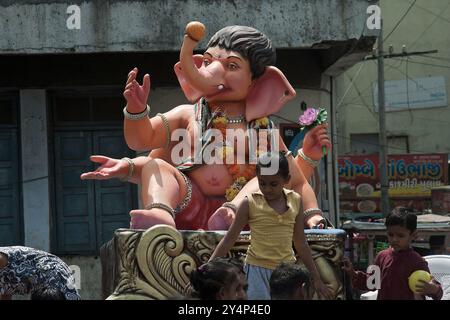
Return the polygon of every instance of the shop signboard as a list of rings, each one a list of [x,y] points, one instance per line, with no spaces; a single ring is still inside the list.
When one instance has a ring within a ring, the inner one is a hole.
[[[447,154],[402,154],[398,155],[389,155],[387,163],[388,167],[389,195],[391,206],[411,206],[418,210],[423,210],[431,208],[431,188],[448,185],[448,159]],[[381,190],[379,168],[379,158],[377,154],[371,155],[348,155],[339,157],[338,164],[340,204],[341,212],[358,212],[367,213],[380,212],[380,202]]]

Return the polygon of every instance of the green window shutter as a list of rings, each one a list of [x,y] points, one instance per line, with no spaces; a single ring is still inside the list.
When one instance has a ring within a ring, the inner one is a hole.
[[[21,213],[20,200],[19,173],[18,148],[18,135],[16,129],[5,129],[5,131],[0,131],[0,246],[21,245],[20,217]]]
[[[95,166],[90,162],[89,157],[92,153],[92,134],[88,132],[79,131],[81,132],[55,132],[55,175],[56,205],[57,243],[56,248],[59,253],[68,253],[72,254],[77,253],[85,254],[94,253],[97,247],[96,238],[95,209],[94,195],[94,181],[84,181],[80,179],[81,173],[93,170]]]
[[[95,195],[97,238],[97,244],[98,248],[111,239],[115,230],[119,228],[128,228],[130,221],[129,213],[137,204],[136,193],[136,186],[130,183],[121,182],[118,178],[109,180],[95,181]],[[113,158],[119,159],[126,156],[133,158],[125,142],[122,131],[103,131],[94,133],[94,154],[106,155]]]

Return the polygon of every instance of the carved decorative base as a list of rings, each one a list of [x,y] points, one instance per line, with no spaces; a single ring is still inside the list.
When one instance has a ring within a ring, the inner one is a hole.
[[[344,230],[337,229],[317,230],[308,229],[310,230],[305,230],[307,241],[310,247],[313,259],[324,283],[330,287],[333,291],[335,299],[340,300],[345,300],[345,288],[343,274],[341,267],[341,262],[343,257],[345,246],[345,240],[346,234]],[[318,299],[317,294],[313,294],[313,299]]]
[[[104,299],[115,300],[165,299],[173,297],[179,297],[184,294],[189,283],[189,273],[195,268],[202,264],[207,262],[214,249],[226,232],[208,231],[180,231],[165,225],[159,225],[146,230],[117,229],[114,238],[102,247],[101,254],[103,273],[102,278]],[[314,259],[324,282],[332,287],[338,299],[344,299],[345,293],[342,283],[342,276],[338,262],[342,258],[345,233],[341,230],[321,235],[320,230],[307,230],[307,239],[310,244]],[[229,254],[243,260],[250,241],[250,232],[243,232]]]

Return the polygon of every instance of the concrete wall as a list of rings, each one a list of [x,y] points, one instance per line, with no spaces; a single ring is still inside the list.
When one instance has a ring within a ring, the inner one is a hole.
[[[437,59],[416,56],[411,56],[408,62],[404,59],[385,59],[385,80],[404,80],[407,76],[411,79],[432,76],[445,76],[446,82],[447,98],[450,92],[450,38],[447,33],[442,30],[449,30],[450,10],[450,3],[445,0],[435,0],[429,1],[419,0],[390,37],[384,45],[386,52],[389,45],[393,44],[395,52],[401,52],[403,43],[409,52],[437,49],[439,53],[428,56],[441,57]],[[343,101],[338,108],[339,115],[338,130],[340,154],[351,153],[350,142],[350,135],[358,133],[378,133],[378,113],[374,112],[373,106],[372,83],[377,81],[377,66],[373,61],[367,61],[356,65],[336,79],[337,91],[337,101]],[[386,127],[388,136],[397,135],[409,135],[410,153],[426,153],[435,152],[450,153],[450,146],[448,142],[450,138],[450,110],[448,106],[438,108],[416,109],[402,111],[386,112]],[[404,1],[391,1],[383,0],[381,6],[384,28],[384,38],[410,5]],[[350,84],[350,79],[354,79],[354,85]],[[341,100],[348,88],[348,94]],[[395,150],[399,153],[407,150]],[[435,16],[441,14],[441,19]],[[357,76],[360,67],[362,68]]]
[[[324,41],[339,41],[361,37],[361,31],[367,17],[366,10],[370,2],[366,0],[264,0],[260,1],[248,0],[223,0],[219,1],[187,0],[140,1],[114,0],[102,1],[98,0],[88,1],[73,0],[68,2],[60,0],[48,1],[24,0],[19,2],[10,0],[0,0],[0,29],[2,33],[0,40],[0,53],[40,53],[73,52],[137,51],[179,50],[185,26],[189,21],[196,20],[202,21],[207,27],[206,39],[222,27],[234,24],[254,26],[267,34],[278,48],[309,47],[314,44]],[[68,5],[77,4],[80,9],[80,29],[68,29],[67,22],[71,15],[67,13]],[[206,44],[204,40],[199,46],[203,48]]]
[[[46,251],[50,251],[50,219],[48,163],[46,94],[45,90],[20,90],[21,131],[22,163],[22,180],[24,225],[25,245]]]

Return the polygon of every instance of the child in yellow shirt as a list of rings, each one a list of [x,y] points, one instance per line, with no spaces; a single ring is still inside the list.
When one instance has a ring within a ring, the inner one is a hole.
[[[293,242],[301,260],[308,269],[311,275],[315,290],[323,297],[331,299],[331,292],[323,283],[312,259],[311,252],[306,240],[303,223],[304,214],[301,210],[301,196],[294,191],[285,189],[284,185],[290,180],[289,165],[284,152],[278,153],[268,153],[259,157],[256,170],[260,191],[252,193],[246,197],[237,210],[236,217],[225,237],[220,242],[211,257],[213,259],[218,256],[225,256],[232,247],[244,227],[248,224],[251,230],[251,243],[247,251],[245,268],[248,282],[248,299],[256,300],[270,300],[270,277],[274,269],[283,262],[295,262],[295,257],[292,245]]]

